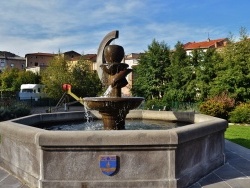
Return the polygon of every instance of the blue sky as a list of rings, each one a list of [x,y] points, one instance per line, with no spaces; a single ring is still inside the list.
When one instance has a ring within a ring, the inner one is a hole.
[[[0,51],[9,51],[21,56],[25,56],[25,54],[38,52],[53,53],[62,52],[73,50],[81,54],[96,53],[100,42],[107,33],[113,30],[119,30],[120,34],[119,38],[113,42],[123,46],[126,54],[133,53],[144,52],[154,39],[160,42],[165,41],[172,49],[178,40],[183,43],[194,41],[199,41],[206,40],[209,32],[210,39],[224,38],[229,36],[230,31],[237,38],[240,28],[243,27],[250,31],[250,0],[184,0],[1,0],[0,5],[1,9],[0,16]]]

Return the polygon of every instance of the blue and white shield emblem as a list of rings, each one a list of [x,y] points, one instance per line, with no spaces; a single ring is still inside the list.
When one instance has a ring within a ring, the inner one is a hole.
[[[100,161],[99,166],[103,174],[110,176],[114,174],[117,168],[117,156],[115,155],[100,155],[99,161],[99,163]]]

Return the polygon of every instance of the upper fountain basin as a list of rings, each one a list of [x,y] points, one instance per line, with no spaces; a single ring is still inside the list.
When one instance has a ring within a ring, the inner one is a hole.
[[[108,107],[112,109],[113,110],[117,110],[125,108],[128,110],[134,109],[138,107],[144,99],[145,98],[139,97],[88,97],[84,98],[84,103],[87,108],[94,110],[103,111],[107,110]]]

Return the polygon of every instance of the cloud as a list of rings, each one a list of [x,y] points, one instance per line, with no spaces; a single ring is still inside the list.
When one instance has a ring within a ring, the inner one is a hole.
[[[115,42],[124,46],[126,53],[139,52],[143,52],[154,38],[159,41],[164,41],[172,47],[179,41],[184,42],[201,40],[205,40],[209,33],[212,38],[224,37],[227,32],[226,26],[220,25],[214,25],[195,22],[197,16],[186,18],[187,11],[194,11],[197,7],[202,8],[203,6],[192,3],[184,4],[179,5],[176,1],[146,0],[142,1],[136,0],[126,0],[122,1],[112,0],[107,1],[95,0],[97,1],[89,0],[51,0],[46,2],[39,0],[10,0],[1,2],[1,9],[5,11],[0,11],[0,21],[1,25],[0,32],[1,39],[0,50],[7,50],[23,56],[27,53],[40,52],[56,52],[60,49],[63,51],[74,50],[80,53],[96,53],[100,42],[107,33],[113,30],[120,30],[120,37]]]

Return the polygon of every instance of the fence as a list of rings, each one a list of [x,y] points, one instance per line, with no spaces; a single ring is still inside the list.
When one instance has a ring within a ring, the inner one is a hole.
[[[12,97],[4,97],[0,98],[0,107],[3,108],[7,108],[12,105],[17,103],[21,103],[28,106],[31,109],[38,107],[47,107],[51,109],[55,107],[58,103],[58,100],[53,99],[49,98],[40,98],[38,99],[32,98],[25,100],[19,100],[18,97]],[[145,105],[146,103],[147,102],[143,102],[138,108],[139,109],[147,110],[166,111],[186,111],[199,112],[198,103],[184,102],[175,101],[171,101],[171,102],[164,104],[166,105],[152,104],[150,107]],[[67,99],[66,103],[72,103],[74,99],[69,98],[71,99]],[[75,102],[74,106],[81,106],[81,104]]]
[[[143,109],[149,110],[164,111],[183,111],[198,112],[199,110],[198,105],[199,107],[198,103],[184,102],[174,101],[170,101],[172,102],[167,103],[164,105],[162,105],[154,104],[149,107],[146,107],[145,104],[143,104],[138,108]]]

